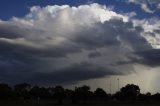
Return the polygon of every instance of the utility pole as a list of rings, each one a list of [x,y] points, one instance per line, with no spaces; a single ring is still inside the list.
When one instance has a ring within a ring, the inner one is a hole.
[[[119,95],[120,92],[119,87],[119,78],[117,78],[118,84],[118,101],[120,97],[120,93]]]
[[[112,86],[110,81],[110,95],[112,93],[111,90],[111,86]]]
[[[120,91],[119,88],[119,78],[117,78],[118,84],[118,93]]]

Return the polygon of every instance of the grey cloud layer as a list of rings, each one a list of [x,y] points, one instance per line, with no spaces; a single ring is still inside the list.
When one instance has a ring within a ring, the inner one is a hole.
[[[137,24],[135,27],[134,23],[128,19],[129,17],[118,14],[108,9],[104,6],[97,4],[91,4],[89,5],[82,5],[78,7],[71,7],[66,5],[62,6],[49,6],[41,8],[42,7],[32,7],[30,13],[23,18],[14,18],[6,22],[4,21],[0,21],[0,70],[0,77],[1,81],[12,83],[22,82],[26,81],[39,84],[44,83],[51,83],[55,84],[64,83],[73,83],[79,81],[95,78],[105,77],[103,76],[111,75],[128,74],[134,70],[133,67],[134,62],[141,64],[149,64],[150,58],[150,54],[146,55],[142,55],[144,51],[154,50],[154,49],[147,39],[143,36],[145,28]],[[143,62],[138,62],[143,60]],[[124,63],[126,64],[119,64]]]

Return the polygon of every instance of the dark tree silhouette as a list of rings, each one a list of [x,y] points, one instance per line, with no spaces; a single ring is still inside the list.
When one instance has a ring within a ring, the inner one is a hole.
[[[97,88],[94,92],[94,94],[95,98],[99,100],[103,100],[107,99],[108,96],[106,92],[101,88]]]
[[[73,99],[74,91],[69,89],[65,89],[65,93],[66,99],[71,100]]]
[[[139,94],[138,97],[139,102],[140,101],[144,101],[149,102],[151,99],[151,93],[149,92],[145,94]]]
[[[54,89],[54,95],[57,100],[58,100],[58,104],[62,104],[63,100],[64,99],[66,95],[65,96],[65,91],[63,87],[61,86],[56,86]]]
[[[77,104],[86,103],[84,104],[97,103],[95,104],[100,103],[100,104],[108,102],[109,103],[127,103],[132,102],[136,103],[140,102],[145,103],[158,103],[160,99],[160,94],[158,93],[153,95],[150,93],[142,94],[141,95],[139,86],[132,84],[128,84],[124,87],[121,88],[120,91],[113,95],[110,94],[110,95],[105,92],[102,88],[97,88],[94,92],[90,91],[90,87],[85,85],[80,87],[77,87],[73,90],[68,89],[64,89],[62,86],[50,87],[41,87],[37,86],[31,87],[31,85],[26,83],[18,84],[14,86],[14,89],[13,89],[6,84],[1,83],[0,86],[0,106],[2,102],[3,103],[11,103],[9,102],[17,104],[17,103],[28,104],[26,103],[35,104],[45,104],[50,103],[55,104],[55,102],[56,100],[56,103],[61,104],[63,103],[66,104],[72,103]],[[118,101],[118,102],[115,101],[115,97]],[[123,102],[126,101],[128,102]]]
[[[155,101],[159,101],[160,99],[160,93],[155,93],[157,94],[152,95],[152,100]]]
[[[15,96],[13,91],[11,87],[10,87],[6,84],[2,84],[4,83],[0,84],[0,98],[1,100],[10,99],[14,97]]]
[[[140,93],[140,89],[139,86],[132,84],[127,84],[126,86],[121,88],[119,93],[118,91],[115,95],[118,100],[135,100]]]
[[[54,94],[54,87],[50,87],[47,89],[49,94],[48,93],[49,99],[55,99]]]
[[[50,95],[49,92],[49,90],[43,87],[34,86],[30,91],[31,92],[29,92],[32,98],[38,100],[39,101],[41,99],[48,99]]]
[[[26,83],[21,83],[23,84],[18,84],[14,86],[14,89],[18,97],[22,99],[28,99],[30,97],[29,92],[31,88],[31,85]]]
[[[90,91],[90,87],[85,85],[81,87],[76,87],[75,90],[75,94],[74,95],[77,101],[78,100],[83,100],[84,103],[87,103],[85,102],[93,97],[93,93]]]

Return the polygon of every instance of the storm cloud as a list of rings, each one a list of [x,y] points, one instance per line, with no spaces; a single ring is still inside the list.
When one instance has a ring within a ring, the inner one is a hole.
[[[145,26],[140,25],[140,23],[146,23],[144,21],[134,20],[130,20],[128,16],[121,15],[109,9],[105,6],[94,3],[87,5],[81,5],[77,7],[73,7],[66,5],[59,6],[57,5],[43,7],[35,6],[31,8],[29,13],[24,17],[21,18],[15,17],[7,21],[0,21],[0,77],[1,81],[8,82],[8,83],[23,82],[25,81],[39,84],[44,83],[58,84],[65,83],[74,83],[80,81],[114,75],[128,74],[134,71],[133,64],[146,64],[148,65],[153,64],[152,59],[157,57],[159,53],[158,49],[154,54],[157,56],[152,57],[152,53],[148,52],[143,52],[146,51],[155,50],[150,40],[149,41],[147,37],[151,35],[145,35],[150,32]],[[152,33],[156,34],[160,31],[154,28]],[[126,63],[124,64],[116,64],[118,63]]]

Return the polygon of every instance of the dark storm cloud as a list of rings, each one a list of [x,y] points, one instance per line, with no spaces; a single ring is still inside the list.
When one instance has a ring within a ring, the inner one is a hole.
[[[30,39],[24,37],[23,42],[17,43],[17,38],[11,39],[7,37],[0,40],[0,50],[2,51],[0,54],[2,58],[8,65],[4,65],[1,63],[0,69],[5,71],[1,75],[6,76],[5,78],[1,78],[5,81],[12,82],[11,79],[15,79],[13,82],[20,82],[19,78],[23,81],[27,81],[31,82],[30,78],[35,83],[58,83],[65,83],[81,81],[90,79],[103,77],[107,75],[117,75],[122,74],[121,70],[114,69],[118,72],[115,72],[112,68],[108,69],[109,66],[103,67],[96,65],[90,65],[90,63],[86,64],[75,64],[69,67],[66,67],[62,69],[51,69],[47,67],[46,63],[42,62],[48,58],[52,59],[67,58],[67,54],[80,53],[84,50],[95,50],[102,47],[106,49],[106,51],[108,47],[116,46],[120,48],[121,43],[123,42],[128,45],[136,51],[142,49],[147,43],[145,39],[140,36],[137,30],[135,30],[133,26],[131,22],[124,23],[121,19],[112,19],[103,23],[95,23],[95,27],[91,28],[81,27],[77,33],[76,31],[76,35],[68,39],[71,41],[63,42],[58,45],[48,45],[50,46],[41,45],[41,42],[50,42],[50,39],[46,38],[42,39],[39,39],[39,41]],[[102,55],[98,52],[93,52],[88,55],[90,59],[91,58],[99,57]],[[28,30],[27,34],[34,32]],[[12,36],[12,31],[7,31],[9,35],[9,32]],[[121,51],[117,50],[120,54],[121,56]],[[134,30],[129,30],[133,28]],[[55,64],[53,61],[53,66]],[[145,46],[148,48],[149,46]],[[42,72],[38,72],[41,70]],[[31,46],[30,44],[31,41]],[[112,55],[114,54],[109,54]]]
[[[86,49],[93,49],[106,46],[114,45],[118,45],[120,44],[120,40],[119,42],[116,37],[118,36],[116,29],[114,29],[114,26],[113,26],[111,21],[107,22],[106,22],[102,24],[103,23],[96,23],[95,25],[96,27],[89,29],[91,28],[86,29],[85,27],[81,29],[78,33],[79,35],[75,38],[73,38],[73,41],[79,43],[81,46],[82,47]]]
[[[11,43],[4,40],[0,40],[0,45],[1,57],[3,54],[3,57],[6,56],[6,58],[12,58],[12,57],[17,59],[22,58],[29,58],[33,59],[31,58],[47,57],[53,58],[64,57],[69,53],[80,52],[79,48],[73,45],[67,45],[69,44],[57,46],[56,47],[42,48],[37,48],[33,46],[23,45],[25,44],[21,44],[14,42],[16,43]]]
[[[94,52],[89,53],[89,56],[88,54],[89,58],[94,58],[102,56],[100,52],[94,51],[96,52]]]
[[[158,57],[160,51],[154,52],[148,52],[147,50],[153,49],[146,39],[139,34],[145,30],[141,26],[135,27],[132,21],[123,21],[126,19],[121,15],[103,8],[97,4],[93,4],[88,6],[90,7],[83,6],[75,11],[74,8],[63,6],[55,6],[43,8],[37,7],[33,7],[28,15],[23,19],[18,19],[6,22],[0,22],[0,71],[1,69],[0,76],[1,81],[5,81],[9,83],[14,83],[26,81],[36,83],[49,83],[72,83],[85,80],[104,77],[108,75],[113,75],[128,74],[132,70],[131,63],[149,64],[147,65],[153,64],[152,60]],[[105,17],[100,17],[102,14],[107,16]],[[100,14],[98,19],[96,14]],[[101,18],[106,20],[102,22]],[[130,62],[129,66],[125,65]],[[86,64],[82,62],[87,61]],[[122,65],[121,69],[118,67]],[[157,56],[152,56],[154,54]],[[57,13],[57,9],[59,10]]]
[[[103,67],[97,67],[91,64],[86,62],[82,62],[82,63],[73,64],[70,66],[59,70],[55,70],[52,72],[33,72],[27,72],[23,70],[19,71],[17,71],[17,73],[10,73],[12,72],[7,73],[6,71],[1,72],[1,75],[4,75],[0,77],[1,81],[9,83],[17,83],[28,82],[32,84],[45,84],[43,85],[52,84],[67,84],[76,83],[76,82],[85,80],[97,78],[104,77],[108,75],[120,75],[123,73],[117,72],[113,69],[109,68],[107,69]],[[14,72],[16,71],[14,69],[14,71],[12,70]],[[22,80],[19,80],[20,79]]]
[[[115,20],[111,20],[108,22],[103,23],[105,24],[100,23],[96,23],[94,28],[83,28],[78,32],[76,32],[76,36],[72,38],[70,38],[73,43],[63,42],[64,43],[59,45],[46,47],[44,48],[39,47],[41,48],[34,47],[34,45],[36,45],[42,42],[49,41],[46,38],[39,41],[30,39],[29,40],[24,38],[24,42],[28,42],[32,41],[34,43],[33,46],[21,43],[16,43],[16,42],[14,38],[13,40],[15,43],[9,42],[7,37],[4,37],[7,39],[0,40],[0,44],[1,55],[3,55],[3,57],[10,58],[17,58],[15,59],[24,58],[31,58],[48,57],[52,58],[59,57],[64,57],[68,54],[70,53],[81,52],[83,48],[84,49],[96,49],[100,47],[108,46],[113,45],[120,45],[120,41],[117,38],[118,34],[120,33],[120,37],[124,37],[123,36],[128,40],[131,40],[140,41],[136,39],[139,36],[135,36],[135,38],[129,38],[133,36],[127,36],[127,34],[132,34],[132,32],[126,32],[128,27],[129,29],[128,23],[124,24],[122,20],[117,19]],[[33,30],[31,31],[28,30],[27,34],[33,33]],[[12,35],[12,30],[10,31],[6,31]],[[22,31],[25,35],[26,33],[19,29],[20,33]],[[9,29],[13,29],[15,28],[10,26]],[[137,33],[135,32],[133,32],[133,35]],[[17,32],[18,33],[16,29],[15,32]],[[10,40],[12,41],[12,39],[8,39]],[[122,32],[124,35],[121,34]],[[116,28],[113,27],[116,26]],[[46,33],[41,33],[44,34]]]
[[[137,52],[138,55],[141,56],[141,60],[140,58],[139,61],[136,61],[142,64],[146,64],[150,66],[155,67],[160,65],[160,49],[149,49],[149,50]]]
[[[123,74],[115,71],[116,70],[110,69],[108,67],[108,69],[101,67],[97,67],[91,64],[86,62],[83,62],[79,64],[74,64],[64,69],[58,70],[54,72],[50,73],[35,73],[35,75],[33,77],[32,81],[36,81],[36,83],[44,83],[44,84],[48,83],[55,84],[70,83],[85,80],[96,78],[105,77],[107,75],[118,75]]]
[[[135,55],[139,57],[138,58],[136,57],[127,57],[130,59],[127,61],[119,61],[115,63],[118,65],[133,64],[137,63],[135,64],[142,64],[147,65],[151,67],[156,67],[160,65],[160,49],[147,49],[142,51],[137,51],[133,54],[137,54]]]
[[[145,38],[140,35],[140,34],[143,30],[143,28],[139,26],[140,27],[134,27],[132,22],[131,21],[127,22],[124,23],[122,19],[120,18],[114,18],[107,21],[106,21],[103,23],[97,23],[96,22],[95,27],[91,28],[93,29],[88,28],[88,29],[84,27],[85,28],[81,28],[81,30],[76,34],[80,34],[77,36],[70,39],[74,40],[72,41],[80,44],[78,45],[82,48],[87,49],[91,49],[95,50],[97,48],[111,46],[117,46],[122,45],[120,44],[124,42],[127,46],[128,45],[132,48],[136,50],[136,51],[140,49],[141,50],[147,48],[152,48],[150,44],[147,42]]]

